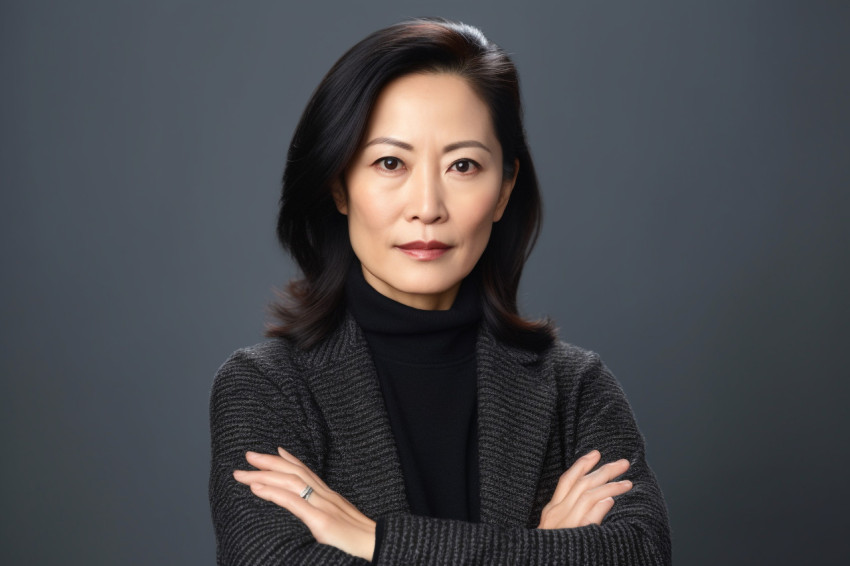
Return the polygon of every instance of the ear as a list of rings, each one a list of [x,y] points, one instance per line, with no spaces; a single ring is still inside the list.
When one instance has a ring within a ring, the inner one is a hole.
[[[517,179],[519,168],[519,160],[515,158],[514,165],[514,172],[511,178],[507,178],[503,180],[498,201],[495,211],[493,221],[498,222],[502,217]]]
[[[338,178],[331,183],[331,192],[337,209],[342,215],[347,215],[348,211],[347,194],[341,178]]]

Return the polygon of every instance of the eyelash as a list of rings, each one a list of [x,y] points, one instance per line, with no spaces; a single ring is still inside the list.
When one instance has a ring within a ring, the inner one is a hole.
[[[386,156],[378,159],[373,163],[373,166],[378,166],[378,168],[388,172],[394,172],[399,170],[398,168],[394,169],[387,169],[384,165],[387,160],[393,160],[397,162],[399,166],[404,167],[404,162],[398,158],[390,156]],[[449,168],[449,170],[456,167],[460,163],[469,163],[476,170],[472,172],[464,172],[456,171],[462,175],[470,175],[481,170],[481,165],[474,160],[468,158],[464,158],[454,161]]]

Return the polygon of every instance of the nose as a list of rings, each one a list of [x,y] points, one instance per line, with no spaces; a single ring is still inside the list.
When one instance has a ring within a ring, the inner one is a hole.
[[[442,180],[439,172],[425,167],[421,167],[418,175],[411,175],[405,216],[408,221],[417,221],[427,224],[445,222],[448,218],[448,211],[444,203]]]

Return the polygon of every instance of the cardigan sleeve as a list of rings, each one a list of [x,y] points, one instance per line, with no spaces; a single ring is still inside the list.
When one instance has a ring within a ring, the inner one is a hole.
[[[563,386],[562,394],[566,409],[562,433],[566,444],[574,447],[568,458],[573,461],[595,448],[601,452],[603,463],[627,457],[631,468],[619,479],[630,479],[634,484],[630,491],[616,498],[615,504],[601,524],[577,528],[546,530],[478,524],[408,515],[397,515],[385,518],[385,531],[378,565],[418,564],[423,565],[477,564],[482,565],[568,565],[572,566],[623,565],[671,565],[671,543],[666,508],[659,486],[645,459],[644,443],[622,387],[593,353],[579,379],[571,386]]]
[[[277,446],[283,446],[313,469],[317,469],[315,452],[312,447],[291,381],[284,377],[273,384],[244,350],[233,354],[221,367],[215,377],[210,398],[211,464],[209,483],[209,495],[217,545],[217,564],[222,565],[316,565],[349,566],[370,564],[334,547],[318,543],[303,523],[286,510],[253,494],[248,487],[236,481],[231,474],[237,469],[252,469],[244,457],[247,450],[263,453],[276,453]]]

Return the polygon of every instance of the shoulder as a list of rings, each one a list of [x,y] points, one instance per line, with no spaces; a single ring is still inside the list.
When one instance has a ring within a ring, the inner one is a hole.
[[[556,340],[549,348],[540,354],[540,363],[547,367],[557,368],[560,372],[570,375],[582,375],[600,370],[603,365],[599,355],[595,352],[561,340]]]
[[[231,353],[217,370],[211,387],[210,402],[213,409],[242,406],[255,401],[268,405],[271,400],[295,389],[293,379],[298,373],[293,363],[293,349],[290,343],[281,339],[275,339],[241,348]]]
[[[597,352],[559,340],[549,348],[540,354],[539,363],[543,371],[554,379],[555,384],[562,395],[576,401],[590,397],[624,397],[624,393],[621,385],[605,364]]]
[[[598,353],[594,351],[557,339],[550,347],[538,354],[536,362],[543,372],[552,375],[560,387],[567,386],[592,378],[606,369]]]
[[[356,331],[351,321],[346,320],[328,337],[319,344],[308,350],[299,349],[293,341],[283,338],[275,338],[238,349],[232,352],[216,372],[213,389],[219,388],[228,384],[247,382],[255,383],[260,382],[267,383],[279,389],[302,389],[307,376],[322,372],[333,373],[334,367],[356,347],[353,337]]]
[[[250,372],[266,374],[272,374],[286,371],[294,361],[293,356],[295,349],[291,342],[284,339],[277,338],[240,348],[231,353],[217,371],[217,376],[225,375],[235,372]]]
[[[522,366],[540,374],[545,380],[547,376],[554,376],[558,382],[571,381],[600,372],[604,369],[604,365],[596,352],[575,345],[556,338],[551,344],[541,351],[537,351],[510,344],[496,336],[495,332],[487,325],[483,324],[480,329],[479,342],[479,352],[484,359],[493,364],[500,365],[504,371],[513,366]]]
[[[216,372],[216,381],[229,378],[233,376],[244,376],[253,375],[264,376],[268,378],[281,377],[289,373],[295,362],[295,347],[287,340],[277,338],[240,348],[231,353]]]

